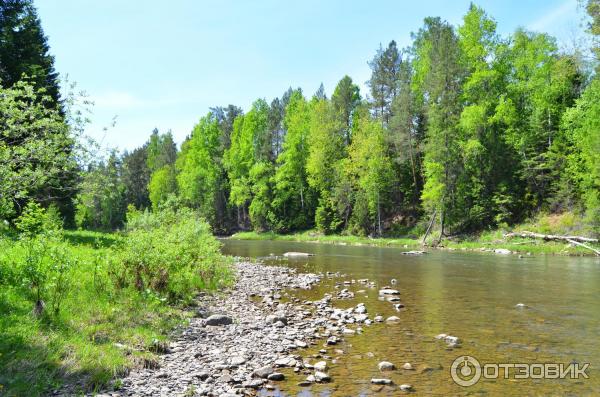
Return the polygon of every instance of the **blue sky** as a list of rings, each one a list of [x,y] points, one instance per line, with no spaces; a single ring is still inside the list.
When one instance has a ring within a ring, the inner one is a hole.
[[[439,16],[458,25],[471,2],[467,0],[377,1],[326,0],[284,1],[271,0],[265,1],[128,0],[34,0],[56,61],[56,69],[86,91],[95,102],[89,133],[105,146],[131,149],[144,143],[155,126],[164,131],[171,129],[179,144],[189,134],[194,124],[213,106],[233,103],[246,110],[256,98],[262,97],[268,100],[281,95],[289,86],[302,88],[307,95],[312,95],[322,81],[329,96],[340,77],[348,73],[359,85],[364,96],[370,72],[367,64],[381,43],[385,45],[394,38],[401,48],[410,44],[410,33],[419,29],[425,16]],[[505,36],[519,26],[552,34],[566,47],[582,37],[581,21],[583,13],[576,0],[483,0],[478,2],[498,23],[498,31]],[[117,126],[103,131],[117,115]]]

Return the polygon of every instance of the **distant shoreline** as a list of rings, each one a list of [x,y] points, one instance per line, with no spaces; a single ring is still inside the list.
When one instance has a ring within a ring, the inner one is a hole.
[[[292,234],[279,234],[271,232],[260,233],[256,232],[239,232],[227,237],[219,237],[236,240],[281,241],[305,242],[326,244],[360,246],[389,247],[411,249],[428,249],[474,252],[487,252],[502,255],[508,249],[511,254],[522,255],[532,255],[537,254],[571,256],[594,256],[591,252],[584,249],[559,242],[550,242],[539,240],[516,238],[506,241],[491,238],[491,235],[473,236],[466,236],[456,240],[444,240],[438,247],[423,246],[419,238],[375,238],[355,236],[333,235],[324,235],[314,231],[306,231]]]

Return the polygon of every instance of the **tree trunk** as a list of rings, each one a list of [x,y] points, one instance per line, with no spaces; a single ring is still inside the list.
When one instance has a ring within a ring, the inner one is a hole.
[[[422,241],[422,245],[425,245],[426,240],[434,223],[436,215],[437,215],[437,209],[436,207],[433,214],[427,229]]]

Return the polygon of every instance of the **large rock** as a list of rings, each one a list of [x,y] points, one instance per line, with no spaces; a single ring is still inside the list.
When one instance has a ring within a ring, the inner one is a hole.
[[[395,369],[395,365],[392,363],[387,361],[383,361],[378,364],[379,371],[390,371]]]
[[[499,248],[500,249],[496,249],[493,251],[497,254],[506,255],[508,255],[512,253],[511,251],[507,249]]]
[[[210,316],[205,320],[205,324],[211,326],[219,326],[228,325],[233,323],[233,319],[230,317],[226,315],[216,314]]]
[[[400,293],[399,291],[394,289],[388,288],[384,288],[379,291],[379,295],[381,296],[394,295],[399,295]]]
[[[396,316],[391,316],[386,319],[386,322],[396,322],[400,321],[400,318]]]

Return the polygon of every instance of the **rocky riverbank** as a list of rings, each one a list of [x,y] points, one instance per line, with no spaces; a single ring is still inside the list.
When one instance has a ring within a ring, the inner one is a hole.
[[[397,317],[384,318],[380,316],[370,317],[364,304],[344,310],[333,307],[332,301],[349,298],[344,295],[343,282],[339,283],[340,292],[334,295],[327,294],[318,301],[301,301],[291,295],[286,297],[288,290],[311,288],[325,277],[339,277],[339,274],[300,274],[289,268],[243,262],[236,264],[237,282],[232,289],[220,294],[199,295],[196,316],[179,336],[163,350],[157,363],[131,373],[122,380],[118,391],[106,393],[105,396],[181,396],[203,395],[208,396],[253,395],[263,388],[272,389],[286,377],[280,368],[289,368],[307,376],[301,385],[308,386],[314,382],[329,382],[326,350],[321,350],[322,357],[302,357],[306,348],[317,345],[333,346],[346,336],[362,332],[362,327],[383,322],[395,323]],[[391,299],[397,292],[391,289],[381,290],[382,298]],[[367,280],[356,280],[366,288],[375,288],[375,284]]]

